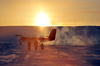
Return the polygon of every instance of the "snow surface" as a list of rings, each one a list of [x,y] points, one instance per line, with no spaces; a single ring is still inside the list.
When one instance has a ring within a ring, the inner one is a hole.
[[[98,46],[93,47],[87,46],[69,46],[53,45],[45,45],[45,49],[43,50],[39,49],[41,48],[39,46],[37,51],[34,51],[34,49],[33,44],[31,48],[33,49],[30,51],[27,50],[27,44],[23,45],[19,45],[18,43],[15,44],[11,43],[13,44],[7,43],[2,43],[1,45],[0,43],[1,48],[0,46],[0,66],[100,66],[100,48],[96,47]]]

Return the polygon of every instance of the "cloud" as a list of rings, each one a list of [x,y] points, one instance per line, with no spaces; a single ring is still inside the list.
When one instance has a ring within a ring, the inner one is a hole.
[[[100,30],[96,28],[99,28],[97,27],[93,26],[95,27],[91,26],[93,27],[89,26],[82,26],[80,27],[56,27],[57,31],[56,39],[54,43],[56,45],[92,45],[98,43],[99,43],[100,39],[98,38],[100,37],[99,32]]]
[[[100,27],[98,26],[75,26],[77,27],[73,26],[75,27],[71,26],[70,27],[68,26],[53,26],[45,27],[42,29],[39,28],[41,27],[27,27],[29,26],[25,27],[24,26],[22,27],[2,27],[4,28],[0,27],[1,32],[0,37],[0,41],[2,42],[6,42],[4,41],[9,42],[9,41],[11,42],[18,41],[18,38],[14,36],[16,35],[14,34],[22,34],[24,36],[37,37],[41,37],[48,38],[45,36],[49,36],[50,33],[52,29],[57,29],[56,35],[56,39],[53,41],[45,42],[45,44],[56,45],[93,45],[99,43],[100,43],[100,38],[99,40],[100,34]]]

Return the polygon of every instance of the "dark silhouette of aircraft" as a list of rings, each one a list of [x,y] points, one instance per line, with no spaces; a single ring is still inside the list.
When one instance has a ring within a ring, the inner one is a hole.
[[[52,29],[52,30],[49,36],[47,37],[49,38],[45,38],[35,37],[28,37],[20,35],[14,35],[17,36],[22,37],[18,40],[20,40],[20,45],[22,45],[22,41],[28,41],[28,50],[31,50],[31,44],[34,40],[34,48],[36,52],[37,50],[38,44],[41,42],[51,41],[55,40],[56,33],[56,29]],[[43,49],[44,51],[44,44],[42,42],[40,46],[42,51]]]

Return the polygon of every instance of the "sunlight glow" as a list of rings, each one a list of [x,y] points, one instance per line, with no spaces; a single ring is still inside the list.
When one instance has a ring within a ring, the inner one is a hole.
[[[42,10],[40,13],[38,13],[36,17],[34,23],[35,21],[34,25],[39,26],[45,27],[46,26],[50,26],[50,20],[48,16],[47,17],[47,13],[46,15]]]

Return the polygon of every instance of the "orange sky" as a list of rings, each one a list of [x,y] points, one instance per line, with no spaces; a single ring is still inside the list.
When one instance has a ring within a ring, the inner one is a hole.
[[[86,25],[86,26],[90,25],[97,26],[95,25],[99,26],[100,24],[100,0],[0,0],[0,26],[26,26],[33,25],[34,23],[34,18],[35,18],[37,13],[39,13],[42,9],[47,15],[48,13],[48,17],[51,19],[51,23],[52,25],[56,25],[73,26],[81,26]]]

